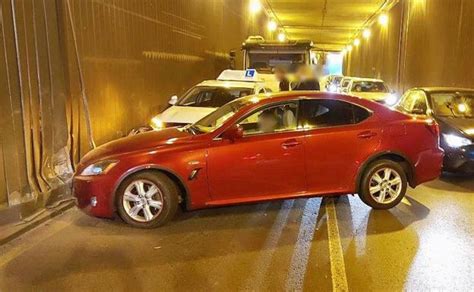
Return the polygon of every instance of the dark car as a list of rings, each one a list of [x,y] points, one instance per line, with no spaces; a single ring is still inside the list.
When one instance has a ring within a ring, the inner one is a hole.
[[[474,89],[450,88],[428,87],[422,88],[414,88],[407,91],[402,97],[396,107],[397,109],[414,117],[419,118],[432,118],[439,124],[441,133],[440,138],[440,146],[445,150],[444,167],[444,171],[474,174]]]

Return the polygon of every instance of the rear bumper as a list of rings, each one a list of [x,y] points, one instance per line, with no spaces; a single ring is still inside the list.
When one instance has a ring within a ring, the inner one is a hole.
[[[437,148],[439,149],[427,150],[421,153],[418,160],[415,164],[415,186],[423,183],[429,181],[433,180],[439,177],[441,173],[442,169],[443,162],[444,152],[441,148]]]
[[[80,176],[76,176],[73,180],[73,189],[74,195],[77,199],[77,204],[80,209],[86,213],[92,216],[110,218],[114,217],[114,208],[112,192],[114,184],[110,183],[110,178],[103,176],[86,177]]]
[[[443,163],[444,167],[443,167],[445,171],[452,172],[470,174],[474,174],[474,145],[470,145],[470,146],[458,148],[453,148],[445,149],[445,155]]]

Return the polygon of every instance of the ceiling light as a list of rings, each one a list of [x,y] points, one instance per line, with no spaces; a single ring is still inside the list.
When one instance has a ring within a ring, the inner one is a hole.
[[[360,39],[358,38],[356,38],[353,43],[356,47],[360,45]]]
[[[275,31],[277,28],[277,24],[274,20],[270,20],[267,25],[268,30],[271,32]]]
[[[363,34],[362,32],[362,36],[366,39],[369,39],[371,35],[371,33],[370,29],[364,29]]]
[[[262,8],[262,6],[259,0],[251,0],[249,5],[249,9],[252,14],[255,14],[259,12]]]
[[[353,45],[348,45],[346,48],[347,51],[350,52],[351,52],[353,47],[351,46]]]
[[[387,14],[383,13],[379,16],[378,20],[380,25],[381,24],[382,26],[386,26],[388,24],[389,18]]]
[[[281,31],[278,35],[278,39],[280,42],[284,42],[286,39],[286,35],[282,32]]]

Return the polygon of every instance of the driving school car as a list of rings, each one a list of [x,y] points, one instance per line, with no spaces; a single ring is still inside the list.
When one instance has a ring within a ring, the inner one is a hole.
[[[151,129],[158,130],[164,128],[178,126],[182,126],[193,123],[214,111],[221,106],[237,98],[255,94],[272,92],[256,71],[252,69],[247,70],[224,70],[216,80],[207,80],[200,83],[190,89],[180,98],[173,96],[169,102],[171,106],[161,113],[152,118],[150,123]]]
[[[439,147],[439,127],[434,121],[417,119],[370,101],[347,95],[317,92],[293,91],[284,93],[242,97],[231,101],[192,125],[169,128],[120,139],[101,146],[88,153],[79,163],[73,184],[79,207],[90,214],[100,217],[112,217],[117,213],[125,222],[138,227],[148,228],[160,226],[172,219],[180,203],[190,210],[217,206],[291,198],[358,193],[363,202],[376,209],[391,209],[403,199],[408,185],[413,187],[437,177],[440,173],[443,152]]]

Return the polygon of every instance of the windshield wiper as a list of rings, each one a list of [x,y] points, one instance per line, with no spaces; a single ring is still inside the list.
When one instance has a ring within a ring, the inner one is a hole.
[[[188,130],[192,133],[190,134],[196,135],[200,133],[202,133],[202,132],[198,127],[193,124],[192,124],[188,126],[187,130]]]
[[[453,108],[453,106],[451,102],[449,102],[445,104],[446,106],[450,111],[453,117],[456,118],[458,117],[455,112]]]

